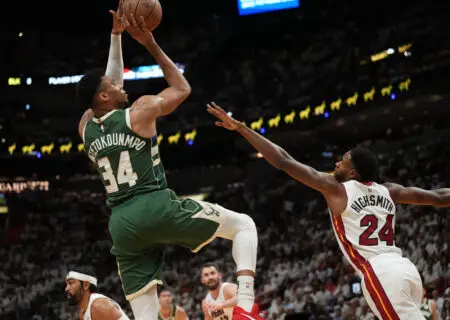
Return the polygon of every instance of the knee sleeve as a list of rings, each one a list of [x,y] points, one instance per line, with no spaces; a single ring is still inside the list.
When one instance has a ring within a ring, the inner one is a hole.
[[[225,239],[233,240],[238,232],[247,230],[252,231],[256,233],[256,226],[252,218],[245,214],[241,214],[225,209],[226,211],[223,219],[216,233],[218,237],[227,238]]]

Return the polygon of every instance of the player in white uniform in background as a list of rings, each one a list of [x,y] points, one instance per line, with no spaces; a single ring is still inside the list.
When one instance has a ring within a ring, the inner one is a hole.
[[[213,263],[205,263],[201,269],[201,282],[208,290],[208,294],[202,302],[202,307],[204,315],[204,319],[209,320],[232,320],[233,308],[236,304],[237,300],[237,284],[222,282],[222,274],[220,273],[217,265]]]
[[[295,160],[283,149],[231,117],[215,103],[208,106],[208,111],[220,120],[215,125],[240,133],[273,166],[284,171],[294,179],[320,192],[327,202],[334,230],[342,252],[361,277],[363,293],[372,311],[381,319],[392,320],[401,319],[407,320],[424,319],[420,309],[422,297],[422,281],[416,268],[410,260],[402,257],[401,250],[395,246],[395,203],[404,204],[427,205],[442,207],[450,206],[450,188],[427,190],[390,183],[378,184],[378,159],[371,151],[361,148],[355,148],[345,154],[342,160],[336,163],[334,175],[316,170]]]
[[[79,320],[104,320],[108,319],[113,320],[130,320],[121,308],[118,303],[107,297],[101,294],[96,293],[97,289],[97,279],[93,276],[91,271],[85,268],[78,268],[77,271],[70,271],[66,277],[66,285],[65,290],[68,300],[71,305],[77,305],[79,308]]]
[[[188,320],[187,314],[184,309],[177,305],[174,301],[172,292],[168,288],[163,288],[159,294],[159,299],[160,309],[158,315],[158,320]]]

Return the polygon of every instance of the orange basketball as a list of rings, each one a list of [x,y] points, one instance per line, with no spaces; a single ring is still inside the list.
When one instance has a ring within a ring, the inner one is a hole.
[[[127,18],[132,14],[133,14],[137,22],[139,23],[141,15],[143,17],[147,26],[150,31],[152,31],[160,24],[162,17],[162,8],[160,2],[157,0],[124,0],[123,7],[123,12]]]

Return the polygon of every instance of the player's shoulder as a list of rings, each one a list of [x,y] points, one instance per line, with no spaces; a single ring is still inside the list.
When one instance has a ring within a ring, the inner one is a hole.
[[[97,316],[104,316],[106,317],[117,316],[121,313],[120,312],[118,305],[111,299],[107,297],[102,295],[95,298],[91,305],[91,315],[95,314]]]

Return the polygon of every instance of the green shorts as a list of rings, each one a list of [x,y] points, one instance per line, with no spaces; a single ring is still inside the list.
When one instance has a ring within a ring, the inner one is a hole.
[[[161,277],[163,258],[164,245],[174,244],[186,247],[196,252],[213,240],[219,225],[218,218],[220,213],[206,203],[200,202],[190,199],[179,199],[171,189],[166,189],[146,194],[138,195],[127,201],[112,208],[112,213],[109,223],[109,231],[112,237],[113,245],[111,252],[116,258],[123,287],[126,297],[130,300],[142,294],[156,284],[162,284]]]

